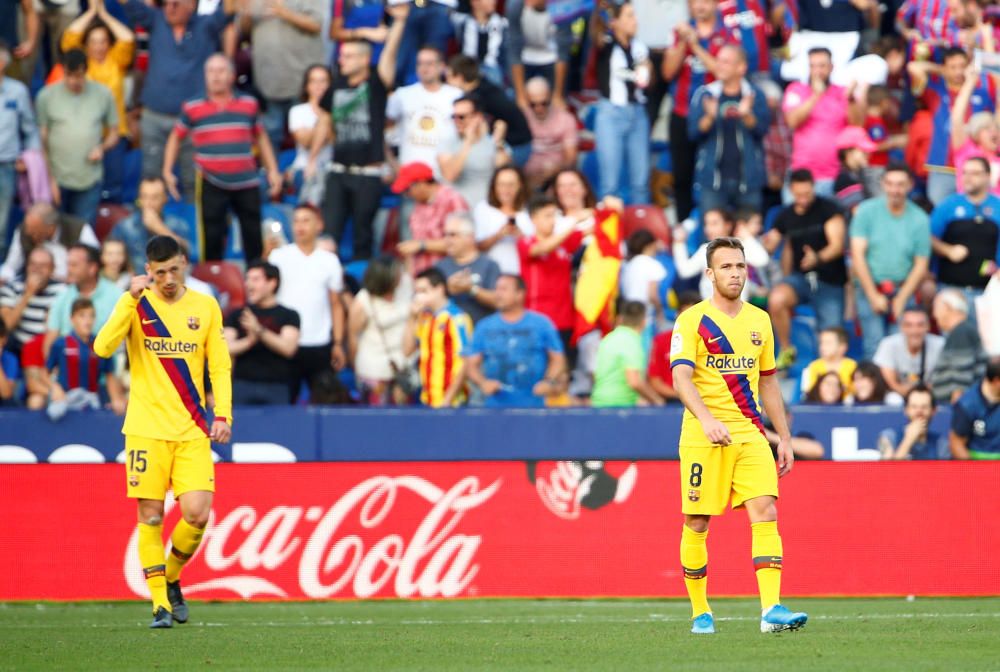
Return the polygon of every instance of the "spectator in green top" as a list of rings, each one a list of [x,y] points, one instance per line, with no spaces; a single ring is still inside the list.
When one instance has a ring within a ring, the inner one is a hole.
[[[663,398],[654,391],[645,377],[646,367],[646,357],[642,339],[646,318],[646,309],[643,303],[629,300],[621,308],[619,326],[601,340],[597,351],[594,386],[591,398],[592,407],[634,407],[641,400],[653,405],[661,405],[665,403]]]

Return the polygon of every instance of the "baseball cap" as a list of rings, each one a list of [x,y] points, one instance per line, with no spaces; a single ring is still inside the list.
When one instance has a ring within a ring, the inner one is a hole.
[[[876,151],[877,145],[870,138],[867,132],[864,128],[857,126],[847,126],[837,135],[835,143],[837,150],[856,148],[868,153]]]
[[[421,162],[411,162],[402,166],[391,188],[394,193],[400,194],[404,192],[414,183],[424,181],[430,181],[434,179],[433,169],[428,164]]]

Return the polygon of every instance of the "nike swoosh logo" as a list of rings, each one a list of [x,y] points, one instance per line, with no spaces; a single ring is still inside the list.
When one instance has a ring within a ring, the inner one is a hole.
[[[145,319],[141,320],[142,325],[146,325],[151,324],[157,321],[159,321],[155,318],[153,319],[148,319],[150,320]]]
[[[724,336],[720,336],[718,337],[712,338],[708,340],[708,343],[711,344],[716,342],[724,338]]]

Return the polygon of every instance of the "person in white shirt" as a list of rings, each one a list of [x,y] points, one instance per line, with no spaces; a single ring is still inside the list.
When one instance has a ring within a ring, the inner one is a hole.
[[[660,283],[667,277],[666,269],[654,256],[662,246],[653,234],[644,228],[631,233],[626,242],[626,247],[629,257],[621,272],[621,295],[624,300],[642,303],[646,308],[646,330],[653,334],[660,330],[658,326],[663,324],[664,318],[662,302],[660,298]]]
[[[517,239],[524,235],[533,235],[534,226],[526,210],[528,195],[527,183],[521,170],[512,166],[505,166],[494,173],[486,201],[479,202],[474,208],[475,235],[479,249],[496,262],[503,274],[520,275],[520,261],[517,249]]]
[[[308,162],[313,137],[320,115],[327,114],[320,108],[319,103],[332,81],[329,69],[323,65],[313,65],[306,70],[300,98],[301,102],[290,109],[288,116],[288,126],[297,146],[295,158],[289,169],[290,177],[304,170]],[[318,165],[322,167],[332,160],[332,145],[328,144],[320,152],[317,158]],[[322,179],[316,181],[321,187]],[[308,202],[315,202],[310,197]]]
[[[455,126],[452,120],[453,102],[463,95],[461,90],[443,82],[444,68],[444,57],[436,48],[424,47],[418,51],[416,58],[416,72],[419,82],[398,88],[389,98],[386,109],[386,119],[399,125],[399,164],[404,165],[414,162],[424,162],[434,169],[436,177],[440,177],[437,156],[445,142],[452,140],[456,134]]]
[[[734,236],[735,220],[731,214],[721,209],[713,209],[704,213],[704,242],[693,254],[689,255],[687,245],[687,230],[682,226],[674,228],[672,249],[677,273],[679,278],[690,278],[701,275],[699,291],[704,299],[712,298],[712,283],[705,274],[706,264],[706,253],[708,242],[720,237]],[[762,270],[769,264],[770,256],[760,241],[752,236],[739,237],[743,245],[746,261],[749,266]],[[750,283],[746,283],[741,298],[745,301],[749,300]]]
[[[322,216],[316,207],[309,205],[299,205],[294,212],[292,227],[294,242],[273,250],[267,260],[279,269],[282,280],[277,297],[280,304],[296,311],[300,317],[300,339],[294,362],[297,372],[293,385],[293,399],[297,397],[298,387],[305,378],[311,385],[318,374],[331,367],[338,370],[345,365],[344,337],[345,317],[340,295],[343,288],[343,269],[337,256],[319,247],[317,240],[323,230]]]

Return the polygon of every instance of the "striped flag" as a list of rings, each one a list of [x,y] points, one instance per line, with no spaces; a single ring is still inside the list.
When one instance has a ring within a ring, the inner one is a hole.
[[[572,340],[574,344],[583,336],[597,328],[606,333],[614,328],[615,305],[618,294],[619,275],[622,263],[621,245],[622,239],[621,219],[618,212],[605,208],[595,210],[595,225],[592,239],[584,253],[574,295],[576,319]]]

